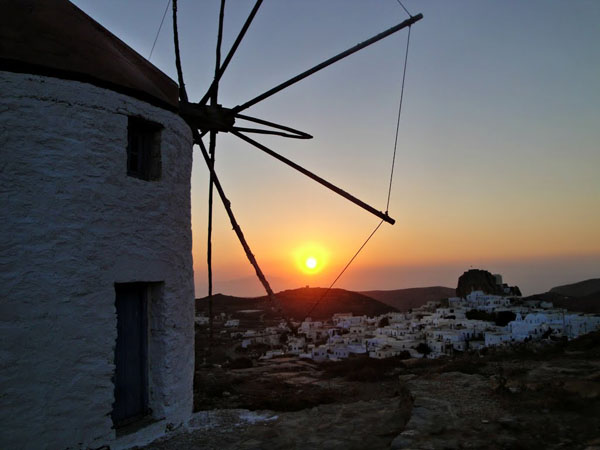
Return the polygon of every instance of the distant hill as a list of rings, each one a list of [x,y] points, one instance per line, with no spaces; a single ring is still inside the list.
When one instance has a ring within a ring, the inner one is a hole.
[[[559,294],[564,296],[573,297],[582,297],[589,296],[593,294],[600,294],[600,278],[590,279],[576,283],[554,287],[548,292]]]
[[[572,311],[590,313],[600,313],[600,279],[591,279],[580,282],[556,287],[545,293],[538,294],[525,298],[528,299],[535,299],[548,301],[553,303],[555,307],[563,308]]]
[[[394,290],[383,290],[363,291],[359,293],[377,300],[395,308],[400,311],[408,311],[409,309],[416,308],[430,301],[434,301],[455,296],[455,289],[446,287],[437,286],[433,287],[414,288]]]
[[[322,298],[326,288],[301,288],[299,289],[287,290],[276,294],[282,307],[284,316],[298,320],[304,319],[308,313],[312,319],[328,319],[335,313],[351,312],[355,315],[361,315],[374,316],[396,311],[394,307],[360,293],[339,289],[332,289]],[[230,314],[245,310],[262,310],[267,317],[278,315],[271,308],[271,304],[267,297],[247,298],[218,294],[213,297],[213,307],[216,314],[223,312]],[[208,309],[207,297],[196,300],[196,309],[198,313],[207,313]],[[318,302],[317,306],[313,310],[313,306]]]

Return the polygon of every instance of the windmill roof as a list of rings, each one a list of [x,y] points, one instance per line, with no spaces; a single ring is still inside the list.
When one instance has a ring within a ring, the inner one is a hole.
[[[87,82],[138,98],[159,106],[175,110],[178,106],[178,87],[175,82],[105,28],[67,0],[0,0],[0,70],[39,74]]]

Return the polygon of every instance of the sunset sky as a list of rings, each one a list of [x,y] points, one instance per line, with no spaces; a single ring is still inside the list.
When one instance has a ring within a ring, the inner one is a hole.
[[[472,267],[503,273],[505,281],[530,295],[563,284],[600,276],[600,2],[593,0],[556,1],[410,0],[403,2],[412,14],[423,13],[424,19],[413,26],[390,213],[397,223],[384,224],[336,286],[356,290],[385,289],[438,285],[454,287],[462,272]],[[246,114],[285,124],[313,134],[312,140],[257,137],[261,142],[381,210],[385,210],[407,30],[401,31],[247,110]],[[218,135],[217,172],[252,249],[275,290],[309,286],[328,286],[379,222],[377,218],[231,135]],[[306,69],[408,18],[395,0],[266,0],[221,83],[218,101],[229,108],[238,105]],[[180,0],[180,37],[184,75],[190,100],[199,101],[212,79],[219,0]],[[147,59],[167,0],[75,0],[76,4]],[[249,296],[263,293],[220,204],[215,202],[214,259],[215,292]],[[208,172],[199,152],[194,155],[192,198],[195,276],[197,296],[206,296],[206,235]],[[170,11],[150,61],[176,80]],[[228,0],[225,18],[224,55],[228,50],[254,2],[243,0]],[[313,270],[302,265],[310,255],[318,262]]]

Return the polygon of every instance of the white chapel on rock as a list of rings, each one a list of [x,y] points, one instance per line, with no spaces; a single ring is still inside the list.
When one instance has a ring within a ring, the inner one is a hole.
[[[192,162],[192,136],[188,125],[177,115],[178,89],[177,84],[67,0],[0,0],[0,329],[0,449],[122,448],[141,443],[179,426],[192,414],[194,350],[194,301],[190,207],[190,181]]]

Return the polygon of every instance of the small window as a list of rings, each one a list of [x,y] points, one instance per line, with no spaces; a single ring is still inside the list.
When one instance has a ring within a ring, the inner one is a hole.
[[[147,181],[155,181],[160,180],[162,167],[161,158],[161,137],[162,125],[136,117],[129,117],[128,124],[127,170],[127,175]]]

